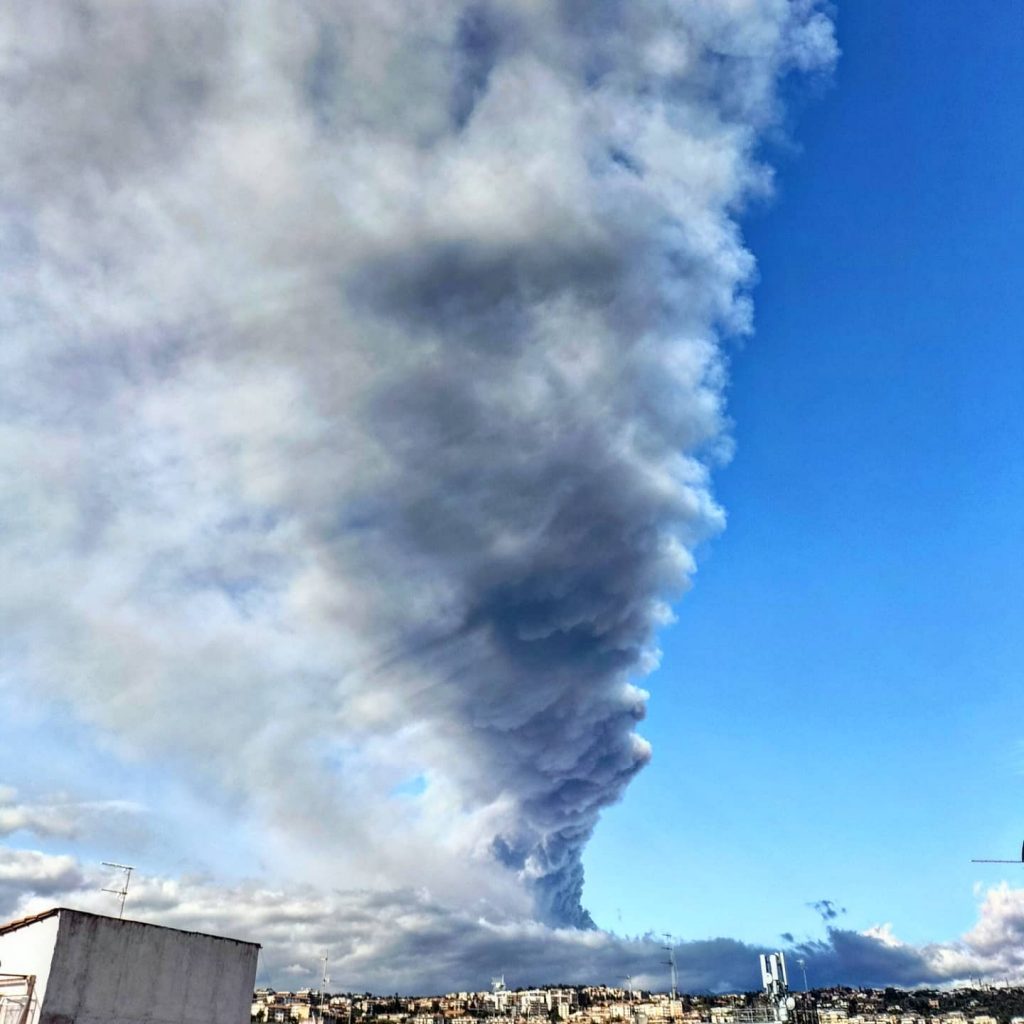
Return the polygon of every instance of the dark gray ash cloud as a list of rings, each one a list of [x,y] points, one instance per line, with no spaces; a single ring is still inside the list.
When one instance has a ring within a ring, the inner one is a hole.
[[[264,824],[317,881],[372,886],[429,885],[441,900],[535,911],[546,923],[587,927],[580,855],[604,808],[617,800],[651,754],[636,730],[648,698],[635,682],[657,664],[656,634],[693,572],[693,549],[724,522],[709,489],[709,469],[726,453],[722,335],[747,330],[752,263],[734,219],[747,198],[770,190],[770,174],[755,158],[759,134],[778,119],[776,85],[788,73],[827,67],[836,54],[830,23],[812,0],[529,2],[497,0],[280,5],[42,0],[0,11],[0,133],[0,324],[0,490],[4,677],[70,705],[81,721]],[[391,796],[410,777],[426,784],[418,797]]]
[[[823,921],[827,924],[847,912],[845,907],[841,907],[834,901],[827,899],[823,899],[807,903],[807,906],[816,911],[821,917]]]

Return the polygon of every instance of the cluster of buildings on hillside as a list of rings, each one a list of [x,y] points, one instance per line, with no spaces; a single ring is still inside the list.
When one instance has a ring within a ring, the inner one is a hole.
[[[441,996],[376,999],[372,996],[322,995],[310,990],[284,993],[264,988],[254,993],[251,1021],[255,1024],[285,1024],[289,1021],[323,1020],[335,1024],[481,1024],[522,1024],[529,1021],[555,1023],[572,1020],[576,1024],[775,1024],[816,1024],[789,993],[784,954],[778,953],[760,956],[763,992],[758,998],[752,995],[723,996],[714,1001],[677,995],[675,954],[668,949],[672,984],[670,995],[599,986],[551,987],[509,990],[503,977],[494,979],[489,991],[451,993]]]
[[[318,993],[313,991],[279,992],[266,988],[255,991],[251,1020],[266,1023],[319,1019],[321,1002],[327,1021],[385,1024],[480,1024],[481,1019],[496,1024],[515,1021],[555,1022],[579,1017],[582,1005],[593,1011],[595,1021],[630,1020],[632,1015],[616,1016],[627,1004],[628,995],[622,990],[587,988],[544,988],[510,991],[498,982],[489,991],[452,993],[427,997],[380,997],[340,995],[327,996],[321,1001]],[[667,1024],[672,1018],[667,1005],[650,1017],[651,1024]],[[617,992],[619,1009],[604,997]]]
[[[1024,1024],[1024,987],[963,987],[944,990],[918,990],[827,988],[808,993],[784,992],[786,1018],[768,993],[672,996],[610,987],[559,987],[511,991],[500,985],[488,991],[451,993],[433,997],[374,997],[367,995],[326,995],[322,1001],[325,1024],[516,1024],[566,1021],[576,1024],[773,1024],[785,1018],[794,1024]],[[260,1024],[286,1024],[290,1021],[320,1021],[320,994],[314,991],[278,992],[265,987],[254,994],[251,1020]]]
[[[979,985],[959,985],[946,989],[866,989],[832,988],[815,992],[816,1013],[820,1024],[1024,1024],[1024,988],[1006,985]]]
[[[320,1020],[322,1005],[324,1018],[330,1022],[360,1024],[371,1021],[381,1024],[478,1024],[482,1018],[496,1024],[503,1020],[530,1019],[539,1022],[545,1020],[567,1020],[578,1006],[579,990],[550,988],[510,992],[502,986],[480,993],[465,992],[426,997],[376,997],[369,995],[326,995],[322,1000],[319,993],[308,989],[295,992],[278,992],[267,987],[254,992],[251,1021],[273,1024],[291,1021]]]
[[[254,992],[251,1021],[261,1024],[284,1024],[289,1021],[319,1020],[321,1003],[327,1024],[348,1024],[454,1024],[507,1024],[530,1021],[537,1023],[567,1021],[598,1024],[665,1024],[701,1020],[688,1008],[687,999],[604,987],[550,987],[513,991],[496,984],[490,991],[449,993],[441,996],[376,998],[369,996],[338,995],[321,997],[316,991],[280,992],[265,988]]]

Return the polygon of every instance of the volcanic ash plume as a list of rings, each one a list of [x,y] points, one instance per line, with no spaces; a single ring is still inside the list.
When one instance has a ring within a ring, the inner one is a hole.
[[[775,87],[783,74],[826,66],[835,54],[830,24],[811,0],[386,0],[300,4],[39,0],[0,11],[0,161],[3,354],[0,358],[3,677],[69,703],[76,715],[130,754],[144,753],[280,831],[312,834],[327,863],[360,884],[428,884],[438,895],[515,902],[525,890],[544,921],[583,926],[581,852],[599,816],[650,757],[636,731],[647,695],[633,683],[656,665],[655,633],[692,570],[692,548],[723,520],[708,490],[708,467],[724,452],[720,334],[747,329],[745,286],[753,267],[732,217],[739,203],[771,185],[753,154],[761,129],[777,120]]]

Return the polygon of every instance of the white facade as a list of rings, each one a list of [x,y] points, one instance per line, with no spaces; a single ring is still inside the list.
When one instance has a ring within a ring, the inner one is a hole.
[[[248,1023],[259,948],[258,944],[58,908],[45,914],[0,927],[0,973],[35,976],[35,1004],[25,1024],[244,1024]],[[7,1022],[0,1007],[0,1024]]]
[[[32,927],[17,931],[0,931],[0,971],[5,977],[0,993],[0,1024],[21,1024],[21,1020],[34,1021],[38,1018],[37,1010],[45,993],[58,931],[59,920],[55,914],[36,921]],[[26,975],[25,980],[19,983],[15,975]],[[26,1001],[29,1005],[27,1013],[23,1014]]]

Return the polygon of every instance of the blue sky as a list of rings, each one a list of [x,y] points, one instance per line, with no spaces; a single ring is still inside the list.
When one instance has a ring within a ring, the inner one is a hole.
[[[781,931],[817,933],[821,923],[804,902],[828,896],[846,907],[849,927],[892,921],[900,936],[916,942],[958,935],[975,919],[974,881],[1003,878],[999,867],[968,864],[972,856],[1015,856],[1021,840],[1022,722],[1024,506],[1024,269],[1019,254],[1024,237],[1024,131],[1024,8],[1017,4],[855,2],[840,5],[837,23],[842,56],[832,86],[796,116],[797,152],[781,157],[776,201],[745,216],[745,235],[759,262],[755,337],[734,352],[729,400],[738,452],[717,478],[717,494],[729,513],[728,530],[703,553],[696,583],[667,637],[645,733],[654,743],[655,760],[603,823],[587,852],[588,900],[600,922],[697,936],[729,934],[769,941]]]

